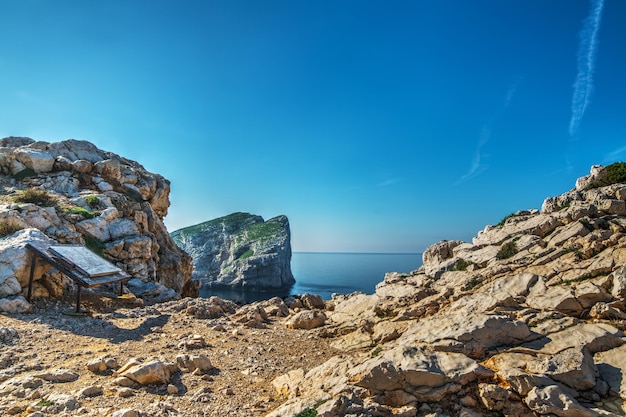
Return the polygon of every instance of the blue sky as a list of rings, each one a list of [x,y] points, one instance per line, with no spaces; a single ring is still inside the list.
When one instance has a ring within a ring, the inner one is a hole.
[[[165,223],[172,230],[242,210],[269,218],[283,213],[290,218],[294,251],[419,252],[441,239],[469,240],[482,228],[519,209],[539,208],[544,198],[571,190],[577,177],[587,174],[591,165],[626,160],[626,2],[619,0],[489,0],[387,1],[355,0],[101,1],[0,0],[0,137],[14,135],[49,141],[77,138],[134,160],[172,181],[171,206]]]

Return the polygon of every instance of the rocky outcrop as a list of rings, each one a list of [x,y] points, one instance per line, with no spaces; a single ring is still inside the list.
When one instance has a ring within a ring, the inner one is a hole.
[[[593,167],[590,176],[578,180],[575,190],[545,200],[542,209],[516,212],[495,226],[488,226],[470,242],[442,241],[425,250],[422,268],[409,274],[388,273],[373,295],[335,296],[326,312],[326,325],[317,331],[320,336],[332,339],[332,345],[344,353],[311,370],[292,370],[274,381],[275,389],[289,400],[267,416],[294,415],[314,408],[318,416],[431,416],[536,416],[540,415],[577,416],[625,415],[626,411],[625,377],[626,281],[626,177],[620,177],[625,164],[618,167],[617,178],[611,167]]]
[[[246,213],[233,213],[233,214],[172,232],[173,240],[192,257],[194,270],[192,277],[208,287],[237,287],[255,289],[274,289],[288,287],[295,282],[290,266],[291,258],[290,233],[289,223],[286,216],[280,216],[264,221],[262,217]]]
[[[169,206],[170,182],[159,175],[148,172],[138,163],[99,149],[87,141],[69,140],[55,143],[37,142],[28,138],[9,137],[0,140],[0,225],[5,232],[0,241],[0,297],[16,297],[24,293],[28,280],[30,256],[26,253],[25,244],[36,240],[53,241],[63,244],[79,244],[87,246],[143,282],[159,283],[181,294],[191,287],[191,258],[173,242],[163,223]],[[34,277],[39,280],[35,295],[59,295],[65,279],[58,273],[41,270]]]

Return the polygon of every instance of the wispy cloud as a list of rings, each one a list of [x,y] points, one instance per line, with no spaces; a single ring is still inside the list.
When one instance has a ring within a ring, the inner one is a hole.
[[[378,187],[384,187],[392,185],[401,181],[401,179],[397,178],[392,178],[394,179],[389,179],[382,181],[377,184]]]
[[[593,78],[598,45],[598,36],[601,20],[604,0],[591,0],[591,10],[584,22],[583,27],[580,33],[580,40],[578,52],[578,69],[572,100],[572,113],[569,128],[570,137],[574,137],[578,132],[582,118],[590,101],[591,95],[593,91]]]
[[[490,120],[483,125],[474,156],[472,160],[471,165],[467,173],[460,177],[455,183],[455,185],[459,185],[481,174],[488,169],[488,165],[484,161],[484,156],[483,149],[490,139],[491,137],[493,126],[506,110],[509,107],[521,81],[519,77],[509,88],[502,106],[498,109]]]
[[[614,162],[622,157],[622,155],[626,155],[626,146],[624,146],[609,153],[604,156],[604,161],[603,161],[605,164]]]

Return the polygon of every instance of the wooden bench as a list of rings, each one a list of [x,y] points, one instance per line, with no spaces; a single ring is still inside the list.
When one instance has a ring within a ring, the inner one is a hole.
[[[91,288],[107,284],[120,283],[120,295],[123,295],[123,283],[132,278],[129,274],[81,245],[66,245],[35,243],[29,243],[25,246],[33,253],[31,265],[27,298],[30,302],[32,291],[35,266],[37,256],[48,263],[68,277],[77,285],[76,306],[76,314],[80,313],[81,288]]]

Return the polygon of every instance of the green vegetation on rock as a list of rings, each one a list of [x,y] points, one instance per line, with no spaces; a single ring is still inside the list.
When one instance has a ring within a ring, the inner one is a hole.
[[[99,215],[101,213],[98,211],[91,211],[79,206],[64,206],[59,208],[65,213],[70,214],[76,214],[81,216],[86,219],[90,219]]]
[[[313,408],[307,408],[302,411],[294,415],[294,417],[315,417],[318,415],[317,411]]]
[[[13,198],[15,202],[22,203],[30,203],[42,206],[53,206],[55,203],[55,199],[47,190],[43,190],[36,187],[32,187],[34,188],[29,188],[22,191],[16,196]]]
[[[250,241],[257,240],[266,240],[271,238],[281,231],[282,227],[279,223],[275,222],[270,219],[266,222],[256,223],[248,226],[244,228],[242,232],[245,233],[246,240]]]
[[[1,220],[0,223],[0,238],[2,238],[11,235],[16,232],[23,229],[23,227],[9,220]]]
[[[98,208],[100,204],[100,200],[98,196],[94,195],[90,195],[85,198],[86,203],[93,209],[94,209]]]
[[[454,271],[465,271],[469,266],[473,265],[473,262],[465,260],[466,259],[459,259],[455,264],[451,270]]]
[[[626,162],[616,162],[604,168],[602,177],[598,180],[591,183],[586,187],[587,190],[601,187],[619,183],[626,183]]]
[[[502,226],[511,218],[518,216],[518,214],[516,213],[511,213],[503,218],[496,226]]]
[[[243,260],[250,257],[254,255],[254,252],[251,250],[247,250],[238,257],[237,260]]]
[[[518,253],[518,250],[516,244],[514,240],[512,240],[502,245],[500,250],[497,254],[496,256],[498,260],[501,260],[506,259],[512,257]]]
[[[172,237],[176,239],[180,236],[191,236],[206,230],[208,230],[222,225],[226,228],[237,229],[243,227],[244,222],[253,216],[247,213],[237,212],[229,215],[204,222],[177,230],[172,233]]]

